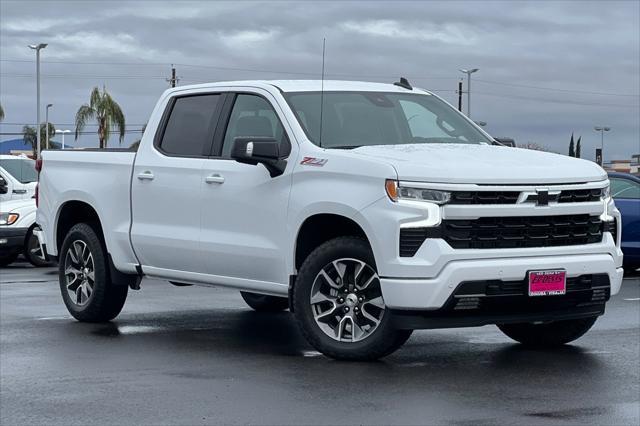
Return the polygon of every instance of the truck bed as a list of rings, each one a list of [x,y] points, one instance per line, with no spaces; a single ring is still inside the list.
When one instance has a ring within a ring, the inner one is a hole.
[[[123,265],[135,271],[136,260],[128,238],[131,219],[130,197],[131,177],[136,151],[116,148],[104,150],[58,150],[42,151],[43,162],[39,183],[39,205],[37,219],[45,231],[45,239],[49,253],[58,256],[58,248],[61,244],[56,234],[57,223],[46,223],[56,219],[56,212],[69,201],[85,203],[94,208],[104,228],[107,247],[115,263]]]

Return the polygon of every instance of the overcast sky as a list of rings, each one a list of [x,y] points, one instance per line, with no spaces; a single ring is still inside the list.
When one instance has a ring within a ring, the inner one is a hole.
[[[455,104],[459,68],[480,67],[472,83],[472,119],[488,122],[486,129],[495,136],[511,136],[519,143],[534,142],[565,154],[572,131],[583,139],[583,157],[592,159],[601,137],[593,129],[594,124],[612,126],[605,140],[605,159],[626,158],[640,151],[640,1],[604,1],[404,2],[290,2],[128,1],[0,1],[0,101],[5,111],[5,121],[0,127],[0,133],[18,132],[25,123],[35,123],[35,55],[26,45],[43,42],[50,44],[42,53],[42,104],[53,103],[50,119],[59,128],[72,129],[76,110],[88,99],[91,87],[104,85],[125,111],[129,132],[123,146],[140,137],[135,131],[145,123],[158,97],[166,87],[172,63],[176,64],[180,84],[237,79],[320,78],[322,39],[327,39],[326,78],[394,82],[402,74],[417,86],[432,90]],[[78,145],[97,146],[97,137],[84,136]],[[112,137],[108,146],[118,146],[117,138]],[[15,138],[0,134],[0,140]]]

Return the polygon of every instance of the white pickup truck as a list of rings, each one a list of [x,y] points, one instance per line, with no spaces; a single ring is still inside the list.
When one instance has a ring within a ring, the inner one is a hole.
[[[609,297],[619,291],[623,277],[620,244],[620,216],[609,196],[607,174],[593,162],[558,155],[500,146],[480,128],[434,94],[402,82],[393,84],[329,81],[238,81],[179,87],[165,92],[155,107],[137,152],[122,150],[45,151],[39,167],[39,237],[49,256],[58,260],[61,294],[70,313],[80,321],[108,321],[119,315],[129,288],[138,289],[143,276],[178,284],[224,286],[239,289],[246,302],[257,311],[291,310],[312,347],[333,358],[366,360],[384,357],[400,347],[415,329],[496,325],[508,336],[526,345],[553,346],[573,341],[585,333],[603,313]]]

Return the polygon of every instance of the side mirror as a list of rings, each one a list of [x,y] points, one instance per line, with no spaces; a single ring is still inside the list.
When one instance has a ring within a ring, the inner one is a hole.
[[[0,194],[6,194],[8,191],[8,187],[7,183],[3,177],[0,177]]]
[[[280,158],[280,144],[274,138],[268,137],[235,137],[231,152],[231,158],[241,163],[254,165],[262,164],[267,168],[272,178],[283,174],[287,164],[286,160]]]

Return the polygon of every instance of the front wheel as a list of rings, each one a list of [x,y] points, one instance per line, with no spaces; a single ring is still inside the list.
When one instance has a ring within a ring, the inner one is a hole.
[[[260,312],[277,312],[285,310],[288,308],[288,299],[286,298],[241,291],[241,295],[244,301],[254,310]]]
[[[582,336],[593,326],[598,317],[590,317],[581,319],[556,321],[548,323],[538,324],[527,323],[511,324],[501,324],[497,326],[503,333],[512,339],[524,345],[534,347],[553,347],[562,345],[576,340]]]
[[[88,322],[100,322],[112,320],[119,314],[125,302],[128,291],[128,285],[115,285],[111,282],[106,252],[103,244],[96,233],[90,225],[81,223],[72,227],[65,238],[60,251],[59,266],[59,283],[64,302],[71,315],[79,321]]]
[[[49,266],[50,264],[45,258],[42,248],[37,237],[34,233],[35,230],[40,230],[36,225],[28,230],[27,234],[25,238],[24,248],[23,252],[25,257],[33,266],[40,267]]]
[[[335,359],[368,361],[377,359],[390,354],[404,344],[411,334],[411,330],[398,330],[393,326],[390,312],[385,305],[373,255],[367,242],[358,237],[339,237],[324,243],[312,252],[300,268],[294,288],[293,297],[296,317],[302,332],[311,345],[324,354]]]

